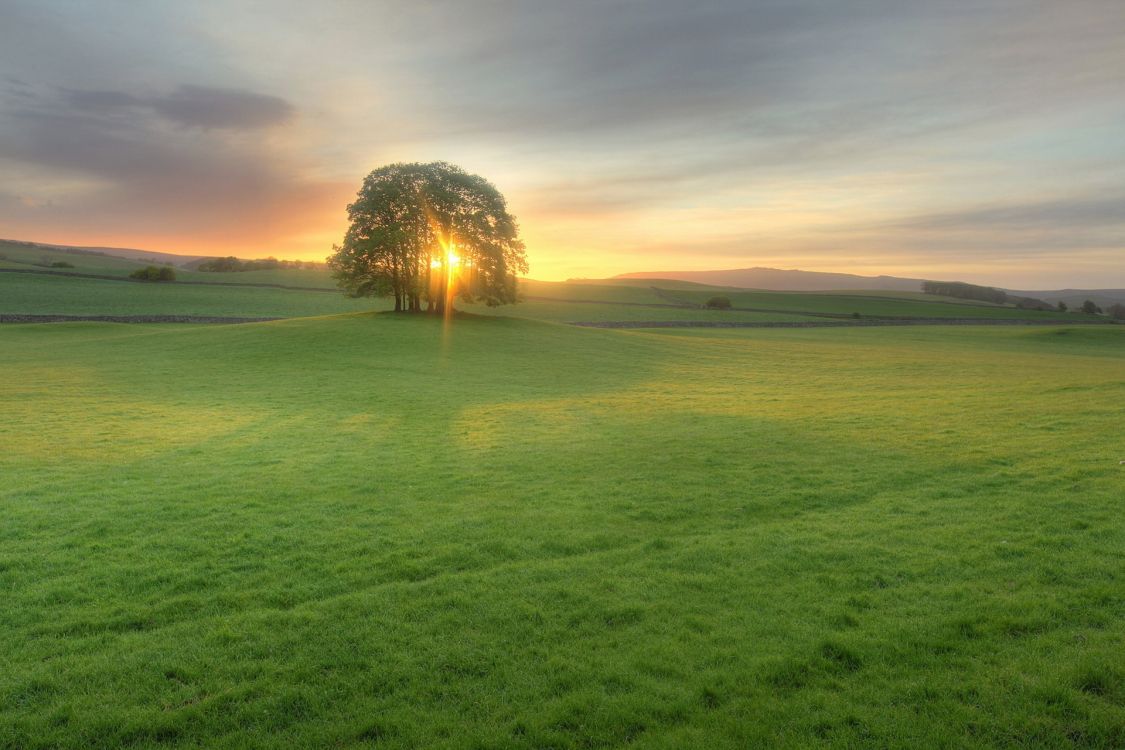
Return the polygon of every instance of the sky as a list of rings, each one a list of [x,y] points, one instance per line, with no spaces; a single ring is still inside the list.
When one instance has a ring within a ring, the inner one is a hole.
[[[131,247],[186,254],[323,259],[347,229],[346,209],[367,172],[389,162],[446,160],[486,177],[503,192],[520,224],[534,278],[600,277],[634,271],[768,267],[962,280],[1016,288],[1125,287],[1125,3],[1120,0],[685,0],[528,2],[392,0],[175,2],[4,0],[0,4],[0,237],[66,244]]]

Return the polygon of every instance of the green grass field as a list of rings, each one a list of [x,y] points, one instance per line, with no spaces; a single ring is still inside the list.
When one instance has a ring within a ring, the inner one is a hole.
[[[388,309],[390,305],[383,299],[350,299],[341,294],[325,292],[267,288],[210,286],[168,283],[143,283],[34,274],[16,274],[0,273],[0,313],[90,315],[199,315],[245,317],[304,317],[356,311]]]
[[[114,275],[126,276],[138,268],[143,268],[145,264],[119,257],[81,253],[73,253],[0,240],[0,268],[33,269],[63,271],[80,273]],[[73,268],[49,268],[51,263],[69,263]]]
[[[0,333],[0,747],[744,748],[749,747],[1123,747],[1125,736],[1125,453],[1120,440],[1125,394],[1125,331],[1122,327],[607,331],[504,318],[464,317],[448,327],[427,318],[364,314],[236,326],[10,325]]]
[[[971,303],[967,301],[908,292],[897,293],[879,292],[868,295],[851,292],[803,292],[733,291],[720,293],[729,298],[735,308],[750,308],[788,312],[845,314],[858,313],[863,316],[881,317],[1028,319],[1051,320],[1083,318],[1080,313],[1043,312],[985,303]],[[717,293],[713,291],[694,291],[683,290],[671,292],[676,299],[702,304]]]
[[[571,323],[580,322],[688,321],[711,322],[766,322],[823,320],[814,317],[777,312],[749,312],[729,310],[725,311],[673,307],[661,304],[657,298],[648,303],[592,303],[529,299],[514,306],[510,305],[491,308],[483,305],[466,305],[458,302],[458,309],[475,315],[513,317],[524,319]]]
[[[845,293],[734,292],[713,288],[701,292],[699,286],[673,282],[667,287],[655,288],[643,285],[576,282],[544,282],[528,280],[520,286],[526,300],[518,305],[495,308],[457,303],[461,309],[476,314],[561,322],[698,321],[703,322],[763,322],[824,321],[824,314],[847,317],[858,311],[863,317],[973,318],[1087,321],[1090,315],[1047,313],[913,296],[862,296]],[[388,299],[349,299],[338,293],[246,286],[252,283],[279,283],[291,286],[321,287],[332,283],[324,270],[288,270],[233,273],[178,273],[178,280],[220,280],[223,284],[142,283],[41,274],[0,273],[0,314],[121,315],[182,315],[252,317],[299,317],[389,309]],[[718,292],[729,297],[736,306],[755,310],[708,310],[697,307]],[[73,269],[82,272],[102,272],[108,270],[91,267]],[[135,266],[128,266],[112,274],[124,276]],[[108,259],[91,256],[96,262]]]
[[[0,268],[45,270],[87,274],[127,277],[130,273],[151,264],[140,261],[92,253],[79,253],[33,246],[0,240]],[[176,267],[176,280],[239,285],[272,284],[287,286],[336,289],[336,284],[326,269],[282,269],[226,273],[202,272]],[[69,263],[74,268],[44,268],[55,262]]]

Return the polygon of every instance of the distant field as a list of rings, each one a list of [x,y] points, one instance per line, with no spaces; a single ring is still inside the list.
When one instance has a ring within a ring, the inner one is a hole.
[[[145,265],[127,259],[91,254],[68,253],[60,250],[32,247],[16,243],[0,241],[0,268],[11,268],[51,270],[126,276],[132,271]],[[56,262],[70,263],[74,268],[49,269],[44,267]]]
[[[367,310],[389,309],[388,301],[377,299],[354,300],[335,293],[242,287],[203,286],[115,281],[30,274],[0,274],[0,313],[95,315],[207,315],[253,317],[301,317]]]
[[[615,284],[594,284],[582,282],[547,282],[532,280],[520,281],[520,294],[530,298],[545,298],[553,300],[592,301],[653,304],[666,302],[654,293],[651,285]]]
[[[712,289],[700,292],[698,285],[680,284],[680,288],[670,289],[631,284],[624,285],[528,281],[522,284],[523,303],[495,308],[458,303],[459,309],[481,315],[514,317],[557,322],[776,322],[825,321],[824,314],[850,318],[854,312],[864,317],[976,318],[1089,321],[1089,316],[1031,312],[989,305],[977,305],[907,296],[861,296],[856,294],[737,292]],[[237,277],[225,285],[161,284],[78,278],[46,274],[0,273],[0,314],[131,315],[182,315],[254,317],[301,317],[367,310],[387,310],[391,305],[387,299],[350,300],[339,293],[236,285],[244,277],[243,283],[289,283],[294,286],[318,286],[319,271],[295,271],[195,274],[200,277]],[[702,304],[717,293],[730,298],[735,307],[751,307],[757,311],[701,309]],[[118,276],[127,275],[129,268],[118,269]]]
[[[665,306],[646,306],[640,303],[626,304],[561,302],[531,299],[516,305],[491,308],[481,305],[471,305],[459,304],[458,309],[478,315],[513,317],[557,322],[658,321],[750,322],[803,321],[817,320],[808,316],[779,313],[766,313],[706,310]],[[652,303],[660,302],[653,298]]]
[[[756,308],[792,312],[847,314],[858,313],[863,316],[943,318],[975,317],[1001,319],[1028,319],[1051,320],[1083,317],[1076,313],[1066,313],[1031,311],[988,304],[972,304],[965,301],[912,293],[874,293],[869,295],[853,292],[835,293],[773,292],[738,291],[721,293],[731,300],[733,307]],[[674,291],[672,296],[685,301],[701,304],[716,293],[705,291]]]
[[[679,281],[642,279],[551,281],[526,280],[520,283],[524,304],[499,308],[459,304],[462,309],[484,315],[500,315],[558,322],[716,321],[737,322],[789,322],[822,319],[815,316],[914,318],[966,318],[1089,321],[1089,317],[1075,313],[1039,312],[908,292],[764,292],[726,289]],[[177,281],[231,285],[231,289],[206,290],[192,284],[143,285],[135,284],[115,286],[110,282],[60,276],[0,273],[0,314],[143,315],[207,315],[257,317],[295,317],[389,308],[387,300],[354,301],[329,293],[307,292],[301,289],[266,291],[248,285],[265,284],[335,290],[335,283],[327,270],[288,270],[218,273],[176,270]],[[48,270],[124,277],[145,264],[111,257],[42,249],[0,242],[0,269]],[[727,296],[738,310],[720,312],[698,309],[715,295]],[[60,261],[71,263],[75,268],[46,269],[41,266]]]
[[[86,253],[69,253],[65,251],[31,247],[13,243],[0,241],[0,252],[5,258],[0,260],[0,268],[25,268],[87,274],[124,276],[149,264],[144,262]],[[178,281],[199,281],[211,283],[242,284],[276,284],[290,286],[336,289],[336,284],[327,270],[305,269],[283,269],[260,271],[221,273],[192,271],[176,267],[175,272]],[[70,263],[74,268],[53,269],[34,264],[49,264],[54,262]]]
[[[237,326],[0,325],[0,747],[385,747],[389,748],[1118,747],[1125,745],[1125,504],[1120,434],[1125,386],[1125,327],[955,328],[628,332],[591,330],[503,318],[463,318],[448,326],[422,316],[356,315]]]

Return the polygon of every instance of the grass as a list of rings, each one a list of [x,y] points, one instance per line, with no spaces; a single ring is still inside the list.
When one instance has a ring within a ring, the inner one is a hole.
[[[162,265],[95,253],[80,253],[34,246],[0,240],[0,268],[46,270],[73,273],[127,277],[131,272],[149,265]],[[281,269],[226,273],[202,272],[175,267],[177,281],[186,281],[230,284],[234,285],[265,284],[300,287],[335,289],[336,285],[327,269]],[[74,267],[58,268],[45,268],[55,262],[65,262]]]
[[[647,304],[602,302],[586,303],[533,299],[529,299],[514,306],[503,306],[492,308],[482,305],[466,305],[458,302],[458,308],[476,315],[514,317],[525,319],[572,323],[576,322],[679,321],[727,322],[806,321],[824,320],[819,318],[776,312],[762,313],[758,312],[726,311],[672,307],[655,300]]]
[[[722,293],[736,307],[786,311],[797,313],[857,314],[867,317],[981,318],[1015,318],[1049,320],[1079,318],[1078,314],[1058,313],[985,304],[967,304],[962,300],[947,300],[932,296],[920,297],[902,296],[900,292],[887,292],[872,291],[863,296],[853,293],[778,291],[733,291]],[[676,298],[702,305],[714,292],[681,290],[670,292]]]
[[[751,322],[780,321],[822,321],[824,313],[847,317],[857,311],[863,316],[1056,320],[1061,317],[1085,320],[1090,316],[1032,312],[988,305],[975,305],[900,297],[861,297],[853,294],[724,292],[739,307],[752,307],[758,311],[733,310],[721,311],[693,308],[713,295],[686,284],[677,289],[657,289],[637,284],[607,284],[526,281],[521,288],[526,300],[518,305],[495,308],[457,303],[461,308],[477,314],[559,322],[656,321]],[[0,313],[92,315],[202,315],[248,317],[301,317],[369,310],[387,310],[391,303],[384,299],[353,300],[336,293],[241,286],[234,283],[285,283],[295,286],[319,286],[321,271],[301,270],[233,273],[195,273],[200,278],[224,277],[225,285],[149,284],[34,274],[0,274]],[[133,265],[118,270],[122,276],[137,266]],[[103,271],[107,269],[78,268],[74,271]],[[87,256],[72,256],[78,264]],[[108,259],[88,256],[98,263]]]
[[[730,299],[734,307],[773,310],[797,313],[821,313],[844,314],[858,313],[863,316],[880,317],[1027,319],[1052,320],[1088,317],[1078,314],[1027,310],[984,303],[975,304],[960,300],[911,293],[891,294],[885,292],[862,296],[854,292],[828,293],[757,291],[734,291],[722,293]],[[699,304],[704,303],[715,292],[680,290],[671,293],[676,298]]]
[[[461,318],[449,330],[426,318],[351,315],[229,327],[70,324],[0,327],[0,747],[644,747],[1119,747],[1125,744],[1125,531],[1119,439],[1125,390],[1125,328],[602,331],[502,318]]]
[[[26,269],[127,276],[131,272],[139,268],[143,268],[146,264],[122,258],[90,253],[69,253],[59,250],[33,246],[0,240],[0,268]],[[67,263],[74,267],[48,268],[54,262]]]
[[[380,299],[350,299],[341,294],[283,289],[243,287],[199,286],[170,283],[143,283],[30,274],[0,274],[0,313],[91,315],[200,315],[246,317],[299,317],[388,308],[388,301]]]

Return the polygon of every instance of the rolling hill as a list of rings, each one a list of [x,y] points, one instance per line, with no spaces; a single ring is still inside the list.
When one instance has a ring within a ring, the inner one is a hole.
[[[25,241],[0,239],[0,269],[49,269],[52,263],[62,261],[70,264],[66,271],[73,274],[126,276],[130,272],[147,264],[171,264],[176,266],[178,281],[248,285],[276,285],[311,288],[336,289],[327,269],[278,269],[232,273],[201,272],[195,269],[210,256],[184,255],[130,248],[69,246]],[[921,293],[922,279],[884,275],[873,276],[753,267],[727,270],[637,272],[618,275],[608,279],[572,279],[566,283],[572,288],[579,284],[587,298],[594,285],[615,286],[614,301],[621,301],[627,287],[647,288],[657,286],[665,290],[682,290],[742,292],[748,290],[783,292],[885,293],[899,298]],[[1125,304],[1125,288],[1092,290],[1072,289],[1030,291],[1003,289],[1011,295],[1039,299],[1053,304],[1062,301],[1074,309],[1089,298],[1103,308],[1119,303]],[[567,286],[554,282],[539,282],[528,279],[526,288],[547,284],[560,288]]]
[[[750,268],[707,271],[679,271],[637,272],[618,275],[614,279],[664,279],[702,283],[717,286],[784,291],[881,290],[920,291],[923,279],[916,279],[881,275],[872,277],[841,273],[829,273],[756,267]]]

